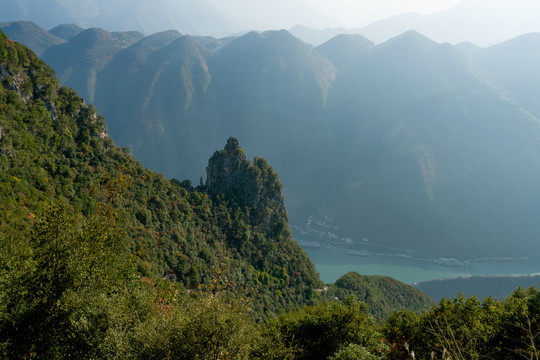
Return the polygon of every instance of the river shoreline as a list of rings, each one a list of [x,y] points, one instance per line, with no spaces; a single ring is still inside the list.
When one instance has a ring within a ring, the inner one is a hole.
[[[418,256],[414,250],[385,247],[363,241],[349,243],[319,239],[301,234],[299,243],[315,265],[323,281],[329,283],[335,282],[338,278],[351,270],[366,275],[381,275],[390,276],[400,281],[410,284],[443,279],[452,279],[479,276],[527,276],[540,273],[540,262],[529,258],[476,258],[464,260],[451,258],[431,258]],[[307,241],[310,246],[301,245]]]

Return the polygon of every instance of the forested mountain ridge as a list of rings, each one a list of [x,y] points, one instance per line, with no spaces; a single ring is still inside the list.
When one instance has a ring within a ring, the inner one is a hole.
[[[0,0],[0,7],[4,10],[0,16],[0,21],[10,21],[14,19],[21,19],[33,21],[43,27],[50,28],[62,23],[73,23],[86,28],[99,26],[116,30],[136,30],[147,34],[168,29],[176,29],[194,34],[228,34],[234,32],[241,31],[234,22],[215,9],[211,3],[205,0],[181,0],[177,1],[163,0],[158,0],[152,3],[139,0],[86,0],[82,2],[68,2],[61,0]]]
[[[435,304],[427,295],[392,278],[384,276],[372,275],[362,275],[355,272],[350,272],[345,274],[336,280],[335,284],[328,284],[326,290],[323,294],[329,301],[333,298],[345,299],[352,296],[368,305],[370,309],[370,313],[378,320],[385,320],[398,309],[406,308],[417,313],[422,313],[426,311]]]
[[[225,278],[239,288],[245,289],[245,297],[280,297],[267,301],[263,311],[277,311],[276,305],[282,301],[293,307],[306,301],[313,288],[321,285],[312,263],[291,237],[284,207],[273,220],[281,227],[262,228],[257,225],[256,218],[250,218],[250,212],[265,210],[248,204],[236,204],[235,199],[221,200],[176,181],[171,181],[144,168],[132,159],[126,150],[118,149],[105,133],[103,118],[90,106],[86,105],[72,90],[59,86],[52,70],[27,49],[11,43],[3,34],[1,62],[2,96],[0,138],[2,181],[2,221],[3,233],[12,234],[18,238],[29,236],[34,219],[42,217],[51,203],[64,200],[77,212],[87,216],[97,211],[101,203],[113,206],[123,220],[138,270],[141,274],[152,277],[170,276],[190,289],[211,282],[213,269],[226,265],[229,270]],[[236,241],[246,241],[250,236],[259,239],[258,247],[245,249],[241,255],[234,247]],[[263,175],[265,184],[271,186],[277,177],[268,165]],[[274,239],[270,248],[265,247],[268,238]],[[280,192],[280,185],[272,186]]]

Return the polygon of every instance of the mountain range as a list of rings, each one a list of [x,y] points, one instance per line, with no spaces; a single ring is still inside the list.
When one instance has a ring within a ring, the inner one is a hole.
[[[192,34],[202,34],[221,35],[241,30],[234,26],[232,21],[225,19],[223,15],[218,12],[212,4],[205,0],[174,0],[158,0],[151,3],[145,1],[107,0],[64,1],[60,0],[1,0],[0,6],[3,10],[0,16],[0,21],[29,20],[34,22],[45,28],[52,28],[60,24],[72,23],[82,27],[101,27],[117,30],[135,30],[146,33],[166,30],[172,28]]]
[[[149,283],[164,281],[184,293],[206,289],[214,294],[224,292],[234,298],[249,299],[255,319],[337,296],[361,295],[363,300],[372,303],[374,314],[380,318],[389,315],[391,310],[403,307],[423,311],[434,302],[412,286],[389,279],[362,277],[327,291],[306,254],[292,238],[282,195],[282,185],[277,174],[263,157],[249,161],[236,138],[229,138],[224,149],[214,153],[208,162],[206,183],[194,189],[190,181],[169,180],[145,168],[124,149],[118,148],[107,135],[104,120],[91,105],[85,104],[73,90],[60,85],[52,70],[29,49],[14,43],[0,32],[0,196],[0,259],[2,279],[0,286],[3,313],[10,313],[7,294],[16,294],[18,303],[43,295],[44,291],[21,291],[26,286],[31,287],[34,280],[41,281],[40,287],[53,286],[45,292],[58,300],[71,291],[83,291],[96,273],[105,287],[112,286],[114,276]],[[2,339],[18,332],[2,317]],[[399,296],[387,297],[383,287],[392,287]],[[28,266],[36,260],[36,268]]]
[[[540,27],[538,26],[536,4],[528,0],[491,2],[483,0],[463,0],[448,10],[430,14],[407,13],[376,21],[365,26],[352,28],[338,27],[326,27],[322,29],[299,23],[289,29],[291,33],[304,41],[317,46],[329,40],[339,34],[358,34],[368,38],[378,44],[397,36],[409,30],[414,30],[423,34],[433,40],[440,43],[447,42],[454,44],[468,42],[483,46],[490,46],[513,38],[523,34],[540,31]]]
[[[394,16],[371,24],[356,31],[378,43],[382,42],[407,30],[413,29],[438,42],[449,42],[455,44],[466,41],[483,46],[490,46],[510,39],[525,33],[536,32],[540,31],[538,24],[536,4],[531,0],[501,1],[493,2],[485,0],[463,0],[451,9],[434,14],[422,15],[412,13]]]
[[[538,111],[534,101],[538,86],[534,64],[537,36],[533,33],[486,49],[469,45],[439,44],[412,30],[378,45],[358,35],[340,35],[317,47],[310,46],[283,30],[248,34],[232,38],[192,37],[171,30],[147,36],[134,32],[112,33],[96,28],[82,30],[66,26],[70,38],[43,50],[42,56],[58,74],[63,83],[73,87],[106,116],[111,136],[122,146],[129,146],[140,161],[153,169],[178,178],[188,178],[196,183],[204,174],[203,163],[225,139],[233,134],[241,141],[247,153],[261,154],[275,166],[284,184],[288,212],[293,225],[317,237],[367,239],[376,244],[428,256],[469,258],[474,257],[524,257],[538,247],[536,236],[540,229],[535,214],[540,213]],[[44,38],[13,32],[13,40]],[[40,35],[47,31],[27,24],[23,28]],[[521,58],[532,59],[523,67]]]
[[[174,29],[184,34],[222,37],[252,30],[289,29],[292,34],[313,45],[319,45],[339,34],[361,34],[378,44],[409,30],[415,30],[438,42],[456,43],[467,41],[483,46],[493,45],[525,33],[540,31],[536,15],[535,2],[529,0],[499,1],[495,3],[485,0],[462,0],[450,9],[437,13],[422,15],[410,12],[369,23],[345,25],[325,14],[313,3],[297,0],[265,2],[260,0],[247,3],[237,0],[156,0],[151,3],[141,0],[88,0],[76,1],[54,0],[0,0],[0,22],[5,21],[29,20],[46,29],[52,29],[60,24],[71,23],[84,28],[100,27],[114,31],[138,31],[147,34]]]

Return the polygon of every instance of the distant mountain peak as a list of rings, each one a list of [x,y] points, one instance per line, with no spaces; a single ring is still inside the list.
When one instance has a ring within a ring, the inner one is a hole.
[[[370,47],[374,45],[372,41],[365,37],[359,34],[340,34],[327,41],[327,43],[338,42],[342,43],[346,43],[354,45],[359,45],[367,47]]]
[[[284,29],[279,29],[281,30],[270,30],[262,32],[262,35],[267,37],[271,37],[275,36],[276,37],[291,38],[295,38],[291,33]]]
[[[166,30],[168,31],[159,32],[145,37],[140,40],[130,47],[124,50],[126,53],[130,53],[138,51],[145,49],[151,51],[158,49],[168,44],[182,36],[182,34],[175,30]]]
[[[529,33],[518,36],[498,44],[486,48],[486,50],[490,51],[494,49],[505,50],[510,52],[519,50],[520,51],[527,49],[534,49],[540,47],[540,33]]]
[[[417,31],[411,29],[397,36],[386,41],[385,43],[389,44],[394,43],[399,43],[397,42],[411,44],[415,43],[430,46],[434,46],[438,45],[436,42],[423,35]]]
[[[313,48],[312,46],[295,37],[286,30],[270,30],[272,31],[258,32],[252,31],[232,41],[226,48],[222,49],[222,52],[232,53],[236,54],[240,52],[244,53],[248,56],[253,55],[268,59],[273,57],[280,56],[287,58],[295,58],[302,57],[312,52]]]
[[[167,30],[155,33],[154,33],[144,38],[147,39],[152,39],[161,38],[169,36],[182,36],[183,34],[176,30]]]
[[[16,21],[18,22],[7,23],[3,26],[1,26],[3,32],[11,38],[12,40],[26,44],[30,48],[40,57],[48,47],[60,44],[65,42],[65,39],[56,36],[46,31],[30,21]]]
[[[72,41],[75,42],[79,42],[85,44],[88,42],[93,41],[97,41],[110,37],[110,33],[105,30],[101,28],[95,27],[91,28],[89,28],[85,30],[84,30],[74,37]]]
[[[300,39],[296,37],[288,31],[283,29],[279,30],[274,30],[266,31],[262,33],[263,37],[270,39],[279,41],[283,42],[287,42],[293,44],[301,44],[304,46],[311,47],[313,46],[306,43]]]
[[[363,55],[373,48],[374,44],[368,39],[360,35],[354,34],[340,34],[329,40],[315,49],[324,55],[339,69],[343,69],[352,65]]]
[[[176,57],[180,58],[184,58],[187,56],[194,56],[202,60],[212,55],[212,51],[203,46],[197,39],[189,35],[185,35],[177,38],[172,41],[168,44],[159,49],[156,54],[161,53],[167,57],[175,54]]]
[[[63,25],[59,25],[54,28],[49,30],[49,34],[50,33],[60,38],[62,38],[69,41],[70,40],[83,31],[84,31],[84,29],[75,24],[61,24]]]
[[[136,41],[143,39],[144,35],[141,33],[136,31],[116,32],[109,32],[102,28],[98,27],[92,27],[94,28],[89,28],[82,31],[73,38],[69,43],[80,43],[84,45],[89,44],[100,44],[105,40],[113,42],[117,42],[122,47],[124,47],[134,43]],[[126,44],[126,39],[128,41]]]
[[[202,46],[197,39],[190,35],[184,35],[175,40],[175,42],[179,42],[192,45],[193,46],[198,47],[202,47]]]
[[[319,46],[340,35],[353,35],[360,34],[358,29],[334,28],[327,28],[320,30],[307,27],[299,25],[296,25],[289,29],[289,32],[296,37],[307,43],[311,44],[314,46]]]
[[[427,50],[431,50],[440,45],[427,37],[414,30],[409,30],[399,35],[392,38],[374,47],[374,51],[385,51],[389,50],[393,52],[398,51],[406,53],[422,52]]]

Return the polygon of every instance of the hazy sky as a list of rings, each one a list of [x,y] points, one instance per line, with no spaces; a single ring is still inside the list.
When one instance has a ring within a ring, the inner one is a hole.
[[[460,0],[301,0],[306,4],[312,6],[348,27],[355,27],[367,25],[374,21],[380,20],[403,13],[412,12],[422,14],[428,14],[448,10],[462,1]]]
[[[526,33],[540,32],[540,0],[158,0],[0,0],[0,21],[31,20],[43,27],[50,28],[62,23],[75,23],[83,27],[99,26],[111,30],[137,30],[147,34],[170,29],[176,29],[183,33],[197,35],[210,35],[218,37],[237,35],[250,30],[269,30],[290,29],[297,24],[317,29],[332,28],[345,28],[352,29],[376,43],[383,42],[408,30],[413,29],[437,42],[448,42],[455,44],[466,40],[480,46],[488,46]],[[406,13],[416,13],[424,16],[410,15],[391,17]],[[386,21],[371,24],[380,20]]]
[[[384,19],[394,15],[412,12],[422,14],[428,14],[447,10],[458,4],[462,0],[271,0],[208,0],[220,11],[227,14],[239,24],[250,25],[255,29],[268,28],[288,28],[294,25],[299,24],[315,28],[336,27],[363,27],[375,21]]]
[[[336,28],[360,29],[361,34],[374,42],[379,43],[404,32],[413,29],[438,42],[448,42],[455,44],[464,41],[469,41],[480,46],[487,46],[504,41],[525,33],[540,32],[540,0],[534,0],[271,0],[207,0],[241,30],[289,29],[298,24],[317,29]],[[414,13],[428,16],[404,16],[391,18],[406,13]],[[375,22],[387,19],[384,23],[369,25]]]

